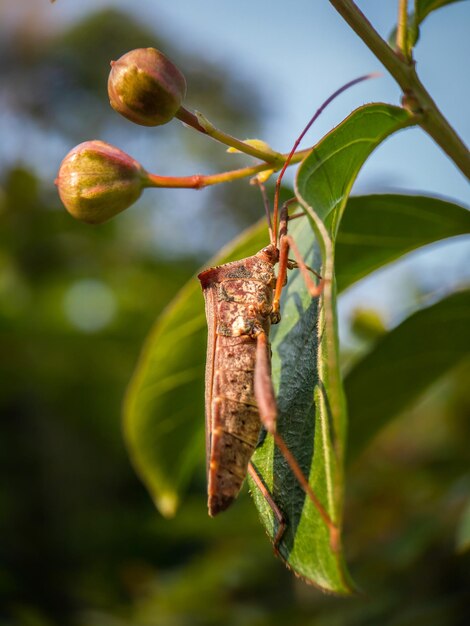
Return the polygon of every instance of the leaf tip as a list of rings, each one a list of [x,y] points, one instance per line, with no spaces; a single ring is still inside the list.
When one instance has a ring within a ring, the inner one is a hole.
[[[164,492],[155,497],[154,500],[156,506],[160,513],[166,518],[171,518],[175,516],[179,503],[177,495],[173,492]]]

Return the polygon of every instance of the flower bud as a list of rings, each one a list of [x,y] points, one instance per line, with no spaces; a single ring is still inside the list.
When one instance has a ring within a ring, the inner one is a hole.
[[[186,93],[186,82],[184,76],[174,64],[159,51],[154,48],[139,48],[125,54],[116,61],[111,62],[111,70],[108,81],[108,90],[111,106],[119,113],[128,119],[138,124],[146,126],[155,126],[167,123],[174,117],[181,105]]]
[[[96,140],[81,143],[70,151],[63,160],[60,166],[56,183],[61,200],[71,215],[82,221],[93,224],[100,224],[129,207],[140,197],[146,178],[146,173],[140,164],[124,152],[113,146],[102,141]]]

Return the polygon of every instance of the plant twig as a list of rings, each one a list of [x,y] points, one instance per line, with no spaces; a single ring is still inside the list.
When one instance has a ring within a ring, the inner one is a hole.
[[[380,36],[367,19],[352,0],[330,0],[330,2],[339,13],[382,63],[400,86],[404,94],[404,105],[411,109],[416,114],[417,122],[435,141],[439,145],[466,177],[470,180],[470,154],[468,149],[440,111],[430,95],[417,76],[414,65],[401,59]]]
[[[204,123],[201,123],[202,116],[199,117],[184,107],[180,108],[175,116],[181,121],[199,132],[203,133],[224,144],[272,165],[279,164],[282,166],[283,162],[282,155],[278,153],[265,151],[242,141],[218,129],[207,120],[204,119]]]
[[[173,176],[162,176],[147,172],[144,181],[144,187],[177,188],[189,188],[198,189],[218,184],[252,176],[267,170],[279,171],[290,155],[286,154],[280,154],[280,162],[276,164],[266,162],[250,167],[246,167],[213,174],[205,175],[199,174],[179,177]],[[289,161],[289,165],[298,163],[311,152],[312,148],[308,148],[295,153]]]

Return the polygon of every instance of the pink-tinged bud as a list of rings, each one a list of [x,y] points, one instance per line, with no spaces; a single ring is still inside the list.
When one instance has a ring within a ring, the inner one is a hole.
[[[60,166],[56,183],[61,200],[71,215],[80,220],[92,224],[101,224],[130,206],[140,197],[146,178],[146,172],[139,163],[118,148],[99,140],[83,142],[71,150],[63,160]]]
[[[128,119],[138,124],[146,126],[155,126],[165,124],[174,118],[181,105],[186,93],[186,82],[184,76],[174,64],[159,51],[153,48],[141,48],[130,51],[115,61],[111,62],[111,70],[108,81],[108,90],[111,106],[119,113]]]

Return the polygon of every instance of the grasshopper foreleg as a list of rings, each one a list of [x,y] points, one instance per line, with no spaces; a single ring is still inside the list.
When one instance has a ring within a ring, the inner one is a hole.
[[[324,286],[324,279],[314,270],[306,265],[294,239],[289,235],[285,235],[284,238],[287,241],[288,249],[292,250],[296,261],[295,267],[299,269],[304,279],[307,288],[312,298],[317,297],[321,294]],[[319,282],[315,283],[310,274],[312,273],[319,278]]]
[[[307,266],[293,238],[288,233],[288,221],[302,216],[304,214],[297,214],[291,217],[288,214],[288,205],[294,201],[288,201],[282,208],[281,213],[279,235],[279,259],[278,271],[274,293],[271,318],[272,323],[278,323],[280,319],[280,300],[282,291],[287,281],[287,270],[295,267],[299,269],[303,277],[307,288],[312,298],[320,295],[324,286],[324,281],[319,274],[311,268]],[[295,258],[295,262],[289,259],[289,251],[292,250]],[[317,284],[309,273],[313,273],[320,280]]]
[[[324,286],[324,281],[321,277],[317,285],[313,279],[309,272],[316,274],[312,269],[307,266],[293,238],[287,234],[283,234],[280,239],[279,266],[274,295],[273,304],[273,315],[276,320],[280,315],[280,299],[283,287],[286,283],[286,278],[287,270],[293,267],[291,262],[288,257],[289,251],[292,250],[295,258],[295,266],[300,270],[307,288],[312,298],[320,295]]]

